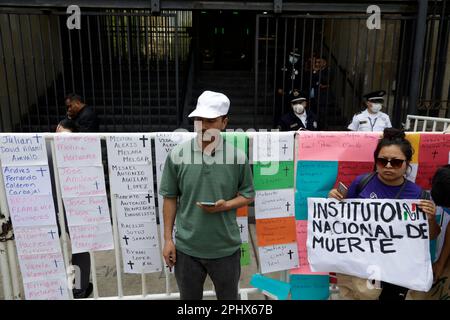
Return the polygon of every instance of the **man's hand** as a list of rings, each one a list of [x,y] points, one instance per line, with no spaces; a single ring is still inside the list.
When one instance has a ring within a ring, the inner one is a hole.
[[[176,261],[176,250],[175,245],[172,239],[165,241],[163,252],[163,256],[167,265],[168,265],[170,270],[175,265]]]
[[[227,202],[225,200],[221,199],[217,201],[216,201],[214,206],[207,206],[203,205],[198,202],[195,204],[203,210],[208,213],[214,213],[226,211],[228,210]]]
[[[444,271],[445,267],[445,263],[441,263],[443,262],[440,260],[439,260],[434,263],[433,262],[432,269],[433,269],[434,281],[437,281],[442,275]]]

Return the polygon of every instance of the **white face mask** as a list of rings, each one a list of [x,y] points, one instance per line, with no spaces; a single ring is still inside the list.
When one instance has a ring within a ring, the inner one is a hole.
[[[372,103],[371,108],[370,108],[372,112],[377,113],[382,109],[382,104],[378,103]]]
[[[304,105],[302,104],[295,104],[294,106],[293,104],[293,109],[294,113],[299,114],[303,114],[304,110]]]

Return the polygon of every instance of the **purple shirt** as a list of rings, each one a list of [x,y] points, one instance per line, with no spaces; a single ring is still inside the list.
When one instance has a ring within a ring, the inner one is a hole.
[[[370,180],[359,194],[357,194],[357,187],[362,179],[366,174],[364,174],[359,176],[354,180],[349,188],[346,198],[378,199],[395,199],[401,187],[402,186],[390,186],[383,183],[378,177],[378,175],[376,175]],[[420,199],[422,192],[422,188],[410,181],[408,179],[401,193],[398,197],[398,199]]]

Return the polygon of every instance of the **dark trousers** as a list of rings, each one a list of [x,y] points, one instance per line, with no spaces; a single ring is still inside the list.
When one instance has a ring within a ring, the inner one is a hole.
[[[230,256],[214,259],[205,259],[193,257],[185,254],[177,250],[175,270],[175,276],[180,292],[180,300],[201,300],[203,297],[203,286],[207,275],[209,275],[214,285],[218,300],[239,300],[238,289],[238,285],[241,271],[240,260],[240,249]]]
[[[409,289],[404,287],[403,287],[393,284],[385,282],[381,282],[382,290],[382,291],[379,297],[379,300],[390,301],[400,301],[405,300],[407,294]]]

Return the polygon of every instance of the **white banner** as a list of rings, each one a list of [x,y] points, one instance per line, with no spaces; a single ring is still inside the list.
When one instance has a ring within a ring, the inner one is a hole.
[[[418,200],[345,199],[342,203],[334,199],[314,198],[308,198],[308,238],[307,242],[308,258],[312,271],[323,272],[338,272],[372,280],[380,280],[419,291],[428,291],[431,287],[433,278],[429,247],[429,229],[426,215],[417,206]]]

